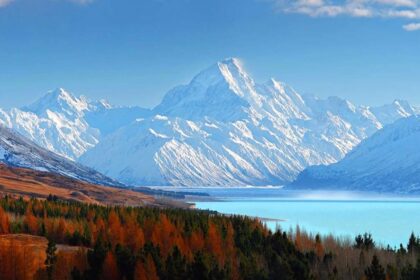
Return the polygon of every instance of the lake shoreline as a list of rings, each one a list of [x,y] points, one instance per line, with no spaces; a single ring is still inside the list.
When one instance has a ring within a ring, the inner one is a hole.
[[[335,193],[327,198],[324,193],[299,194],[295,193],[291,197],[284,190],[274,189],[218,189],[208,189],[209,197],[204,198],[188,197],[188,201],[195,204],[194,209],[216,212],[225,215],[241,215],[258,219],[265,224],[270,230],[274,231],[279,227],[285,231],[294,230],[297,226],[311,234],[325,236],[331,235],[337,238],[353,239],[357,235],[367,232],[372,234],[377,244],[386,247],[389,243],[390,247],[399,247],[400,242],[405,245],[411,232],[420,233],[420,225],[415,225],[410,218],[415,213],[420,212],[420,199],[416,197],[392,197],[381,195],[375,196],[371,194],[369,196],[359,193],[353,195],[347,192],[343,194]]]

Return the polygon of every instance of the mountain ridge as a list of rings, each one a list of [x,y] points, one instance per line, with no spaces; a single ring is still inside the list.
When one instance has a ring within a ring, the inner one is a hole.
[[[90,101],[84,97],[76,97],[63,89],[58,89],[28,106],[7,111],[0,110],[0,123],[17,131],[43,147],[74,161],[78,161],[126,184],[135,185],[230,186],[241,185],[280,185],[290,183],[307,166],[336,163],[362,141],[395,120],[415,114],[420,110],[406,102],[397,100],[391,104],[379,107],[357,106],[347,100],[336,97],[322,99],[309,95],[302,95],[285,83],[272,79],[264,83],[255,82],[238,59],[232,58],[214,64],[196,75],[188,84],[175,87],[166,94],[161,103],[151,110],[138,107],[115,107],[104,101]]]
[[[0,162],[14,167],[29,168],[34,170],[48,172],[95,184],[107,186],[124,186],[122,183],[105,176],[91,168],[86,167],[62,157],[35,144],[33,142],[14,131],[1,125],[0,126]]]
[[[13,129],[39,145],[62,156],[74,161],[88,150],[92,148],[97,144],[103,136],[112,132],[136,118],[148,115],[149,110],[138,107],[115,107],[104,101],[90,101],[85,96],[76,97],[62,88],[51,91],[31,104],[20,108],[13,108],[7,111],[0,109],[0,124]],[[124,116],[117,121],[112,121],[117,114]],[[100,124],[100,128],[94,126]]]
[[[403,193],[420,193],[420,148],[418,144],[420,140],[420,116],[410,116],[388,125],[383,129],[377,132],[372,136],[364,141],[339,162],[328,166],[314,166],[306,168],[289,187],[295,189],[323,189],[346,190],[354,190],[378,192]]]
[[[367,106],[356,106],[346,100],[336,97],[321,99],[310,96],[301,96],[292,88],[284,83],[272,79],[262,84],[255,83],[236,59],[229,59],[215,64],[196,75],[189,84],[176,87],[168,92],[161,103],[153,109],[150,117],[131,123],[105,138],[101,142],[80,158],[80,162],[94,167],[108,175],[130,184],[199,186],[280,185],[292,181],[301,170],[311,165],[330,164],[339,160],[364,139],[383,127],[381,123]],[[397,112],[388,118],[405,117]]]

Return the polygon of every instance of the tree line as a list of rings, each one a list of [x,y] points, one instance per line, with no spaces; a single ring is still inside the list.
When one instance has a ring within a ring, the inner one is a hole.
[[[0,234],[13,234],[22,233],[46,237],[53,244],[64,244],[86,248],[85,255],[62,262],[59,254],[55,260],[50,253],[55,251],[48,245],[48,261],[38,277],[54,279],[212,279],[278,279],[309,279],[309,263],[304,254],[298,251],[285,232],[272,233],[256,219],[239,216],[227,216],[205,211],[143,207],[104,206],[67,201],[61,201],[52,197],[46,200],[14,198],[6,196],[0,199]],[[70,271],[69,275],[62,275],[64,271]],[[4,273],[11,270],[2,267]]]
[[[271,232],[258,219],[241,216],[226,216],[213,212],[193,210],[142,207],[104,206],[68,201],[63,201],[51,196],[46,200],[14,198],[6,196],[0,198],[0,235],[13,234],[26,234],[45,237],[49,242],[43,256],[45,263],[37,273],[37,279],[128,279],[292,279],[330,279],[407,280],[420,279],[420,238],[412,234],[407,245],[401,245],[397,248],[377,246],[371,234],[359,235],[353,240],[309,234],[298,227],[292,231],[286,232],[279,230]],[[0,242],[0,275],[5,279],[14,279],[11,273],[26,265],[25,258],[16,258],[17,261],[7,261],[8,255],[2,255],[2,245]],[[79,249],[71,254],[56,249],[60,244],[75,246]]]

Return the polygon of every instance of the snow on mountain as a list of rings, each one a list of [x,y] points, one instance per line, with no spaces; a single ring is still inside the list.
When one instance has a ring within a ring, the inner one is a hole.
[[[52,91],[32,104],[18,109],[0,110],[0,124],[13,129],[44,148],[72,160],[77,160],[102,172],[107,175],[129,184],[205,186],[210,185],[277,185],[287,183],[295,179],[299,172],[309,166],[334,163],[341,159],[364,139],[370,136],[385,125],[393,122],[400,118],[420,113],[419,109],[402,100],[380,107],[357,106],[346,100],[336,97],[321,99],[311,96],[302,96],[289,86],[274,79],[258,84],[247,73],[239,60],[233,58],[216,63],[193,78],[190,84],[179,86],[168,92],[160,104],[152,110],[135,107],[115,107],[104,101],[93,102],[82,96],[76,97],[62,88]]]
[[[263,84],[257,84],[246,72],[238,59],[229,59],[218,63],[198,74],[188,85],[178,86],[167,93],[161,104],[154,108],[152,115],[129,124],[110,134],[80,158],[80,162],[93,167],[107,175],[129,184],[202,186],[277,185],[284,184],[295,179],[299,172],[308,166],[334,163],[341,159],[364,139],[383,127],[383,118],[379,119],[376,114],[388,115],[387,121],[409,116],[399,109],[387,108],[382,110],[378,108],[375,113],[368,107],[354,105],[348,101],[335,97],[320,99],[310,96],[301,96],[293,88],[273,79]]]
[[[405,100],[396,100],[391,104],[384,105],[380,107],[371,108],[371,110],[375,115],[379,121],[385,125],[390,124],[394,122],[398,119],[402,117],[408,117],[416,114],[420,114],[420,108],[415,107],[411,105]]]
[[[146,115],[147,110],[136,107],[113,107],[104,101],[94,102],[90,102],[84,97],[75,97],[63,89],[58,89],[49,93],[32,104],[21,109],[15,108],[8,111],[0,110],[0,123],[7,127],[12,128],[21,134],[45,148],[69,159],[75,160],[98,143],[103,136],[112,132],[139,117]]]
[[[14,131],[1,125],[0,126],[0,162],[12,166],[28,168],[37,170],[55,173],[77,179],[96,184],[114,186],[121,186],[122,184],[105,176],[98,172],[90,168],[84,166],[57,155],[40,147],[21,135]]]
[[[369,138],[364,141],[351,152],[342,160],[335,164],[327,166],[317,166],[309,167],[299,175],[295,182],[291,184],[290,188],[314,189],[328,189],[355,190],[394,193],[420,193],[420,144],[420,116],[412,116],[407,118],[401,119],[379,131]]]

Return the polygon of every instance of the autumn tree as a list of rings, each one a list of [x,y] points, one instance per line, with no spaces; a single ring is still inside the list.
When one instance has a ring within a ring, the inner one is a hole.
[[[119,216],[117,214],[114,210],[112,210],[109,215],[108,220],[108,232],[109,230],[108,238],[111,243],[113,248],[118,244],[122,244],[123,238],[123,232],[122,227]]]
[[[135,217],[131,217],[127,222],[125,226],[125,244],[129,247],[135,252],[137,252],[144,246],[145,242],[145,237],[143,231],[134,218]]]
[[[65,238],[66,230],[66,224],[64,219],[62,218],[60,218],[58,222],[58,225],[56,231],[56,238],[58,242],[63,242]]]
[[[116,259],[113,253],[109,251],[106,255],[105,259],[103,264],[102,275],[101,279],[108,280],[116,280],[120,279],[120,277],[117,264]]]
[[[24,222],[28,233],[35,235],[38,233],[38,222],[36,217],[34,216],[31,205],[28,205],[26,210],[25,215]]]
[[[143,263],[144,262],[138,261],[136,263],[134,275],[134,280],[148,280],[147,277],[145,268]]]
[[[9,219],[7,214],[1,206],[0,207],[0,234],[8,234],[10,231],[10,226]]]
[[[324,252],[324,248],[322,244],[321,238],[319,234],[317,234],[315,240],[315,251],[316,255],[320,258],[323,256]]]
[[[145,267],[146,273],[146,279],[151,280],[159,280],[159,275],[158,277],[156,266],[154,261],[151,255],[149,254],[146,259]]]
[[[208,233],[207,240],[207,248],[214,256],[218,258],[220,264],[223,265],[224,263],[223,253],[222,246],[222,240],[219,232],[215,224],[211,223],[209,223]]]

